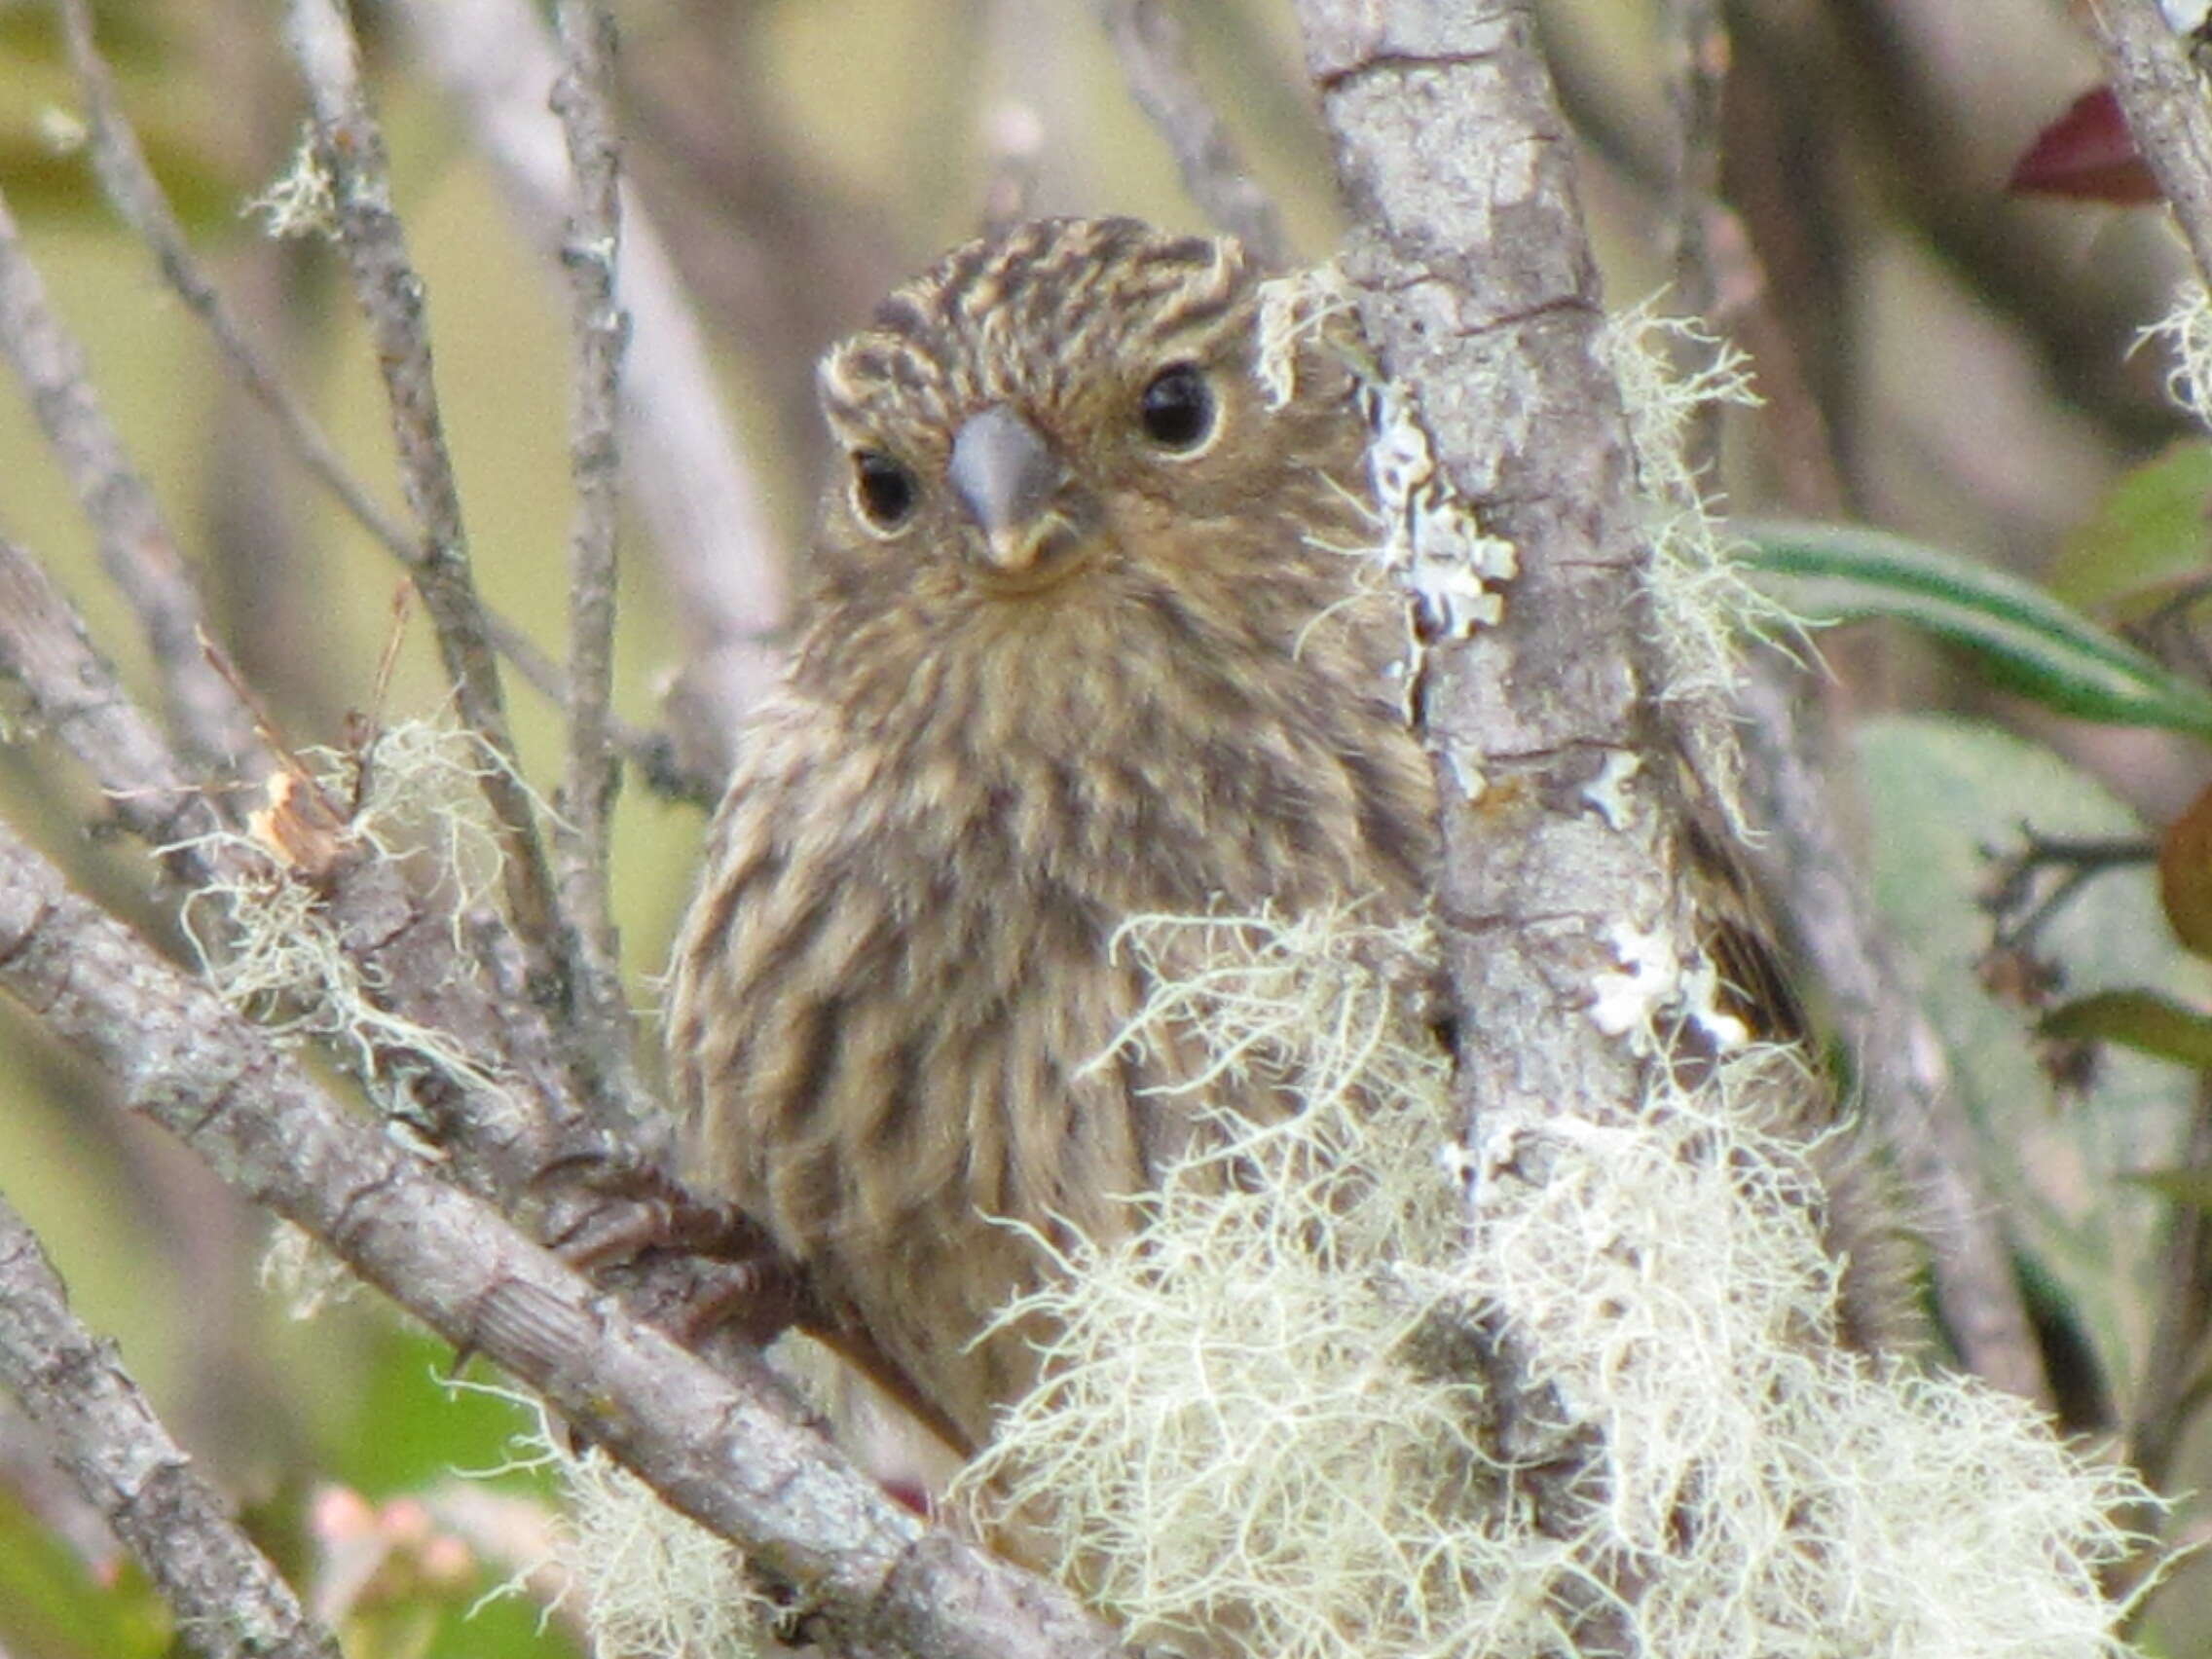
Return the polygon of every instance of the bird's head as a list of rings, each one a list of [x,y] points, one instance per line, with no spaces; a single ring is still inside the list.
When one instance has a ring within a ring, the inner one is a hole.
[[[1043,220],[961,247],[885,300],[866,328],[832,349],[820,369],[824,408],[844,461],[828,494],[815,553],[822,601],[866,615],[888,607],[952,618],[1147,590],[1156,581],[1196,589],[1259,581],[1303,536],[1341,521],[1364,438],[1341,363],[1306,362],[1289,398],[1268,396],[1260,371],[1260,277],[1234,240],[1173,236],[1127,219]]]

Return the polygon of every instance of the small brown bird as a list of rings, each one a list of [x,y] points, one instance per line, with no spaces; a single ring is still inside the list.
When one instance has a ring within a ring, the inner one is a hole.
[[[1261,283],[1236,245],[1109,219],[1038,222],[960,248],[885,302],[868,327],[830,351],[820,373],[826,414],[847,464],[829,489],[811,552],[807,619],[784,686],[751,720],[672,968],[668,1053],[698,1184],[736,1202],[805,1274],[817,1333],[873,1371],[965,1451],[988,1439],[994,1411],[1035,1381],[1029,1331],[971,1340],[1045,1269],[1045,1251],[1014,1228],[1113,1236],[1201,1102],[1159,1090],[1181,1080],[1172,1062],[1115,1044],[1149,986],[1111,943],[1119,924],[1142,913],[1288,911],[1355,901],[1385,921],[1421,905],[1434,844],[1431,774],[1383,671],[1406,645],[1402,606],[1353,552],[1377,535],[1364,502],[1366,430],[1346,366],[1315,337],[1285,345],[1292,378],[1262,374]],[[1282,1108],[1265,1085],[1221,1083],[1202,1101],[1264,1116]]]

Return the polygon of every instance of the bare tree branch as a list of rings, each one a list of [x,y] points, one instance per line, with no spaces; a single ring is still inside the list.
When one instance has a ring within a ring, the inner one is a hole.
[[[1600,980],[1627,966],[1630,948],[1661,950],[1680,975],[1699,948],[1682,730],[1662,710],[1666,678],[1642,579],[1647,541],[1631,432],[1599,343],[1603,306],[1574,187],[1572,151],[1526,3],[1465,9],[1417,0],[1299,0],[1308,56],[1356,221],[1340,262],[1386,389],[1378,400],[1387,453],[1434,462],[1399,508],[1410,514],[1473,509],[1485,534],[1512,543],[1519,563],[1498,623],[1430,645],[1417,712],[1444,799],[1436,913],[1456,1020],[1458,1104],[1465,1146],[1496,1149],[1514,1126],[1566,1119],[1599,1126],[1630,1120],[1665,1087],[1677,1057],[1596,1015]],[[1544,1526],[1571,1531],[1591,1474],[1574,1447],[1545,1437],[1543,1409],[1508,1409],[1503,1453],[1530,1462],[1517,1487]],[[1635,1591],[1608,1567],[1567,1613],[1582,1645],[1627,1642]],[[1508,1334],[1487,1379],[1498,1399],[1535,1385]],[[1622,801],[1595,794],[1604,778],[1627,781]]]
[[[4,198],[0,198],[0,342],[29,396],[42,430],[67,474],[96,536],[104,569],[140,617],[176,730],[201,764],[243,769],[259,752],[250,716],[203,652],[203,612],[185,561],[145,481],[132,464],[89,380],[84,353],[51,307],[42,281],[29,260]]]
[[[177,1617],[178,1635],[191,1649],[213,1659],[340,1659],[336,1638],[311,1621],[287,1584],[235,1523],[224,1499],[169,1435],[109,1344],[98,1340],[69,1311],[63,1287],[26,1223],[0,1198],[0,1379],[54,1440],[56,1456],[138,1561]]]
[[[1264,267],[1279,269],[1287,263],[1289,250],[1276,209],[1254,176],[1191,68],[1180,20],[1162,0],[1098,0],[1097,11],[1123,65],[1133,97],[1171,148],[1188,193],[1214,223],[1237,237]]]
[[[574,348],[571,422],[571,466],[576,498],[571,535],[569,685],[566,773],[553,835],[564,926],[557,940],[581,1033],[577,1050],[599,1072],[595,1089],[626,1103],[625,1118],[642,1122],[653,1112],[633,1064],[638,1032],[624,991],[608,888],[608,830],[620,774],[610,742],[621,453],[618,431],[619,387],[630,321],[614,296],[621,240],[618,155],[608,103],[614,25],[603,7],[583,0],[565,0],[558,13],[566,63],[552,97],[567,135],[576,182],[574,207],[563,258],[572,294]]]
[[[379,544],[404,565],[413,566],[421,551],[415,539],[350,470],[326,436],[241,323],[192,249],[124,111],[107,65],[98,51],[87,0],[57,0],[73,68],[78,76],[95,166],[111,206],[149,248],[170,288],[206,326],[226,361],[254,399],[270,414],[303,466]],[[542,695],[560,705],[567,701],[567,683],[561,670],[519,628],[487,610],[484,626],[492,643]],[[617,746],[656,787],[666,788],[670,762],[659,740],[616,720],[611,725]]]
[[[518,940],[532,966],[533,994],[556,1006],[566,996],[546,948],[556,924],[557,903],[532,803],[522,783],[496,660],[490,651],[433,377],[422,281],[412,265],[392,203],[384,142],[362,87],[357,43],[336,0],[289,0],[286,38],[306,84],[313,114],[315,158],[331,182],[340,235],[358,301],[368,321],[397,443],[405,495],[422,531],[422,552],[411,568],[435,630],[461,719],[488,744],[498,762],[484,769],[482,784],[502,842],[502,877]]]
[[[626,227],[616,281],[620,302],[635,319],[623,382],[624,463],[662,570],[674,593],[687,668],[671,715],[703,730],[686,733],[685,749],[726,756],[727,736],[771,675],[789,601],[780,549],[756,482],[716,386],[707,343],[657,231],[627,190],[620,204]],[[561,248],[575,188],[546,103],[560,65],[544,25],[523,0],[410,0],[402,7],[428,66],[459,100],[480,146],[504,184],[505,199],[532,239],[550,253]],[[706,793],[719,793],[719,775]]]
[[[2200,280],[2212,282],[2212,101],[2182,42],[2154,0],[2094,0],[2090,10],[2098,44],[2131,133],[2168,203],[2193,255]]]
[[[126,825],[155,848],[165,848],[173,873],[190,885],[205,879],[213,854],[203,838],[221,827],[222,819],[203,790],[188,779],[162,733],[124,691],[112,667],[92,645],[83,621],[36,561],[16,544],[0,536],[0,673],[24,687],[35,719],[76,756]]]
[[[793,1587],[854,1655],[927,1653],[952,1659],[1092,1659],[1115,1651],[1111,1639],[1063,1593],[921,1524],[786,1413],[784,1389],[757,1362],[736,1381],[718,1374],[659,1331],[636,1321],[478,1200],[440,1180],[429,1164],[329,1100],[290,1059],[112,918],[67,889],[51,866],[0,829],[0,980],[58,1037],[118,1078],[129,1106],[175,1131],[241,1194],[297,1223],[450,1342],[484,1352],[535,1389],[685,1515],[745,1547],[756,1566]]]

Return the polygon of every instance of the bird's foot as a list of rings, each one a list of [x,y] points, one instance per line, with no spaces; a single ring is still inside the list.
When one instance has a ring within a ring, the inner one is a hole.
[[[702,1198],[656,1166],[637,1164],[594,1171],[586,1183],[596,1200],[546,1241],[570,1266],[623,1293],[635,1312],[662,1326],[687,1346],[697,1348],[712,1335],[730,1331],[757,1348],[807,1318],[810,1306],[804,1273],[777,1252],[762,1228],[734,1206]]]

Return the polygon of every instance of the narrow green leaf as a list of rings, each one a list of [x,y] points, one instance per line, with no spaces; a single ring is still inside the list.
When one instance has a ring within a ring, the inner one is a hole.
[[[1880,616],[1906,621],[1973,651],[2012,687],[2063,713],[2086,719],[2176,729],[2212,739],[2212,697],[2030,583],[2007,573],[1885,533],[1839,525],[1756,521],[1732,526],[1750,544],[1741,561],[1751,579],[1798,615],[1816,624]]]
[[[2184,1064],[2197,1070],[2212,1070],[2212,1017],[2165,995],[2146,989],[2110,990],[2081,998],[2054,1009],[2040,1023],[2039,1030],[2047,1037],[2116,1043],[2147,1054]]]

